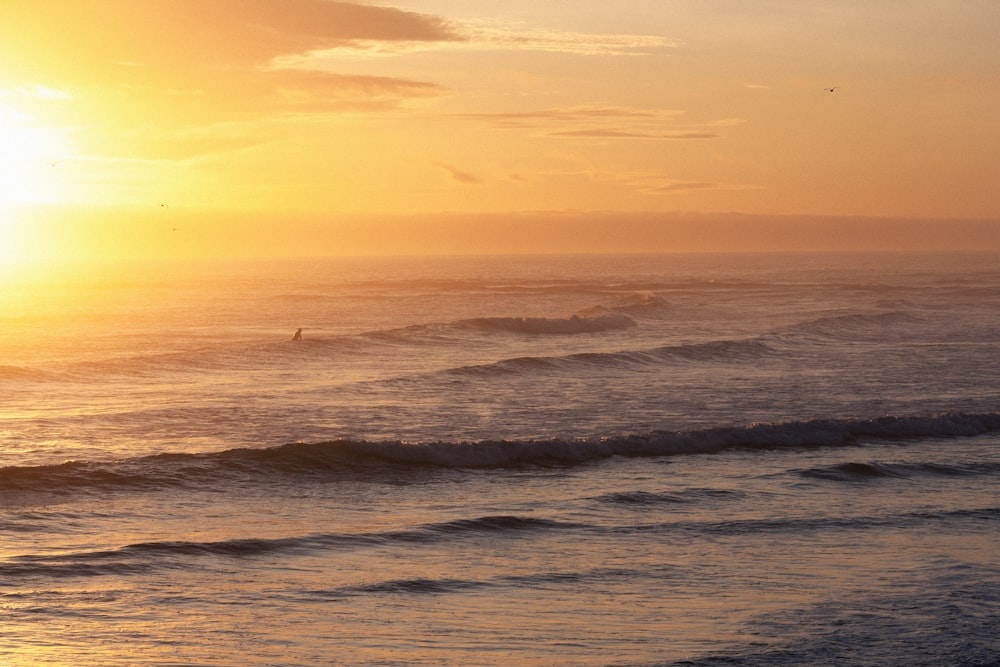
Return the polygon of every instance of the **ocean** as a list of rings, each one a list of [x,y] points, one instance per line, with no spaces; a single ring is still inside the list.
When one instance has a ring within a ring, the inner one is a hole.
[[[784,665],[997,667],[1000,650],[1000,256],[913,253],[356,258],[93,265],[23,275],[8,269],[0,298],[0,664],[13,666],[503,665],[658,666]]]

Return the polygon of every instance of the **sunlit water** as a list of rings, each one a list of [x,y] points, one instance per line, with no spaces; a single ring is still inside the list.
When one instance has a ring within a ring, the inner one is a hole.
[[[0,663],[15,665],[1000,665],[1000,372],[1000,258],[984,255],[810,256],[345,259],[107,267],[9,279],[0,303]]]

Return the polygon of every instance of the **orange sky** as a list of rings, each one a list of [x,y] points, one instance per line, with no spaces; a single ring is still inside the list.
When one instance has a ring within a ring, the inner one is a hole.
[[[753,0],[505,0],[388,0],[378,3],[318,0],[4,0],[0,40],[0,260],[50,256],[604,250],[838,247],[843,245],[1000,247],[1000,210],[1000,48],[1000,3],[989,1]],[[864,215],[868,223],[837,219]]]

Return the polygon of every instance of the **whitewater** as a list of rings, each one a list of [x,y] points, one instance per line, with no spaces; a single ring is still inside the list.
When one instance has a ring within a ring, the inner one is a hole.
[[[94,265],[4,274],[0,311],[0,663],[12,665],[949,665],[1000,666],[1000,258],[994,254],[859,254],[345,258]]]

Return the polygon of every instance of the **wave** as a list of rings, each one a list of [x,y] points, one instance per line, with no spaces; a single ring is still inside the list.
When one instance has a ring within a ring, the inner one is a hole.
[[[595,308],[564,318],[520,317],[503,317],[477,318],[461,321],[458,325],[490,332],[496,331],[512,333],[536,335],[542,334],[551,335],[569,335],[626,329],[636,326],[635,321],[628,317],[602,308]]]
[[[919,317],[905,311],[896,310],[874,313],[857,313],[828,316],[797,324],[791,327],[792,331],[832,338],[853,338],[874,335],[883,336],[887,330],[897,330],[903,327],[909,327],[922,321]]]
[[[351,533],[320,533],[270,538],[246,538],[211,541],[156,541],[127,544],[118,548],[9,556],[0,561],[0,577],[5,581],[26,578],[66,579],[145,574],[151,571],[190,569],[203,559],[248,559],[286,555],[307,555],[319,552],[356,550],[390,545],[423,544],[442,544],[486,538],[494,545],[496,540],[537,532],[574,531],[589,535],[621,536],[633,533],[691,533],[733,536],[769,534],[801,535],[812,532],[885,530],[890,528],[921,527],[942,523],[953,526],[956,521],[979,524],[1000,522],[1000,507],[913,512],[878,516],[839,516],[823,515],[769,519],[749,518],[727,519],[679,519],[666,522],[605,526],[513,515],[493,515],[413,526],[405,529]],[[615,576],[635,577],[636,571],[600,568],[594,570],[508,575],[487,580],[421,579],[390,580],[311,593],[328,598],[368,594],[436,594],[481,587],[559,585],[598,577],[604,580]]]
[[[575,529],[581,525],[535,518],[510,515],[496,515],[422,525],[403,530],[362,533],[333,533],[271,538],[249,538],[214,541],[160,541],[129,544],[115,549],[71,552],[57,555],[20,555],[0,561],[0,578],[37,576],[56,577],[90,577],[106,575],[124,575],[147,572],[153,569],[188,568],[193,559],[205,557],[250,558],[279,553],[306,553],[317,550],[354,549],[393,543],[435,543],[486,535],[494,537],[529,531]]]
[[[633,531],[644,532],[657,531],[670,532],[692,532],[725,535],[758,535],[762,533],[801,535],[813,532],[826,534],[835,531],[852,531],[881,530],[897,528],[923,527],[929,524],[945,524],[953,527],[956,522],[989,523],[1000,521],[1000,508],[986,507],[974,509],[961,509],[942,511],[914,512],[880,515],[839,516],[825,515],[768,519],[737,519],[717,521],[682,520],[655,524],[644,524],[616,529],[621,532]]]
[[[942,476],[951,477],[1000,473],[1000,465],[989,463],[979,463],[959,465],[950,465],[934,463],[911,464],[907,463],[877,463],[847,462],[831,466],[807,469],[799,472],[802,476],[825,480],[854,482],[884,478],[908,478],[922,476]]]
[[[587,352],[556,356],[510,358],[487,364],[465,366],[445,371],[451,374],[483,376],[563,370],[576,371],[582,367],[635,369],[657,366],[667,363],[689,362],[712,363],[753,361],[775,354],[775,349],[760,339],[724,340],[658,347],[653,349],[610,352]]]
[[[0,381],[8,380],[22,382],[26,381],[37,382],[57,381],[64,378],[62,375],[56,372],[36,368],[6,365],[0,365]]]
[[[656,492],[636,491],[611,493],[595,498],[598,502],[615,505],[645,508],[660,505],[688,504],[702,502],[706,500],[733,499],[741,498],[744,494],[736,491],[713,489],[688,489],[677,492]]]
[[[314,477],[322,480],[357,479],[392,482],[402,477],[438,470],[491,469],[579,465],[615,457],[658,457],[719,452],[731,449],[773,449],[852,446],[866,439],[888,439],[902,442],[934,437],[970,437],[1000,431],[1000,413],[953,413],[936,416],[885,417],[859,420],[829,419],[618,436],[597,439],[497,440],[470,442],[424,442],[343,440],[315,443],[295,443],[263,449],[242,448],[208,453],[170,453],[108,462],[68,462],[56,465],[0,467],[0,495],[45,493],[60,496],[78,493],[137,492],[168,488],[200,488],[216,482],[285,483],[289,477]],[[828,474],[865,474],[862,468]]]
[[[423,578],[390,580],[321,591],[312,591],[311,596],[327,598],[338,598],[356,595],[380,594],[393,595],[435,595],[481,589],[513,587],[528,587],[535,589],[541,586],[560,586],[595,580],[605,582],[614,579],[622,579],[633,580],[644,575],[643,571],[620,568],[595,568],[590,570],[545,572],[525,575],[509,575],[479,580],[473,579],[433,579]]]
[[[652,292],[640,292],[621,297],[612,307],[617,311],[638,314],[644,314],[664,310],[669,308],[673,305],[663,297]]]

